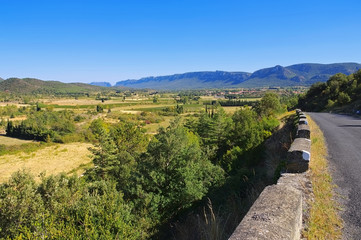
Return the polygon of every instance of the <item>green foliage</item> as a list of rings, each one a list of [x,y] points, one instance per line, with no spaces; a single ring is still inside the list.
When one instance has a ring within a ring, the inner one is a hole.
[[[231,95],[227,97],[230,100],[226,101],[216,101],[222,106],[255,106],[257,102],[256,100],[252,101],[253,100],[234,100],[233,98],[229,97],[233,95]],[[235,98],[238,96],[233,97]]]
[[[228,173],[229,173],[233,170],[234,166],[234,163],[238,162],[238,160],[243,156],[241,155],[245,152],[238,146],[236,146],[226,152],[221,161],[220,164],[224,170]]]
[[[27,119],[16,125],[12,122],[8,122],[7,126],[6,131],[7,136],[33,140],[46,141],[50,137],[52,141],[59,142],[63,142],[62,137],[71,134],[75,132],[75,127],[73,119],[73,113],[66,111],[53,112],[43,111],[37,111],[29,114]]]
[[[234,128],[232,132],[233,145],[238,146],[245,151],[247,151],[257,146],[262,143],[263,139],[263,133],[262,135],[263,128],[258,119],[256,112],[249,109],[242,109],[236,112],[235,112],[232,118],[234,123]]]
[[[96,108],[96,112],[101,113],[103,112],[103,106],[99,105],[97,105]]]
[[[147,139],[142,129],[133,123],[125,122],[121,122],[112,126],[107,126],[102,120],[98,119],[91,124],[91,128],[99,142],[96,148],[91,149],[94,155],[93,161],[95,166],[96,167],[88,171],[88,177],[92,179],[113,179],[118,182],[118,186],[123,188],[124,190],[129,183],[129,179],[136,166],[136,159],[140,153],[144,151],[147,143]]]
[[[13,118],[20,115],[24,115],[29,113],[30,109],[29,107],[18,107],[15,105],[9,105],[1,107],[0,108],[0,117],[9,117]]]
[[[275,93],[271,92],[267,92],[257,104],[255,108],[257,113],[261,116],[269,117],[270,116],[274,116],[281,111],[281,106],[279,96]]]
[[[223,173],[222,169],[214,165],[206,158],[201,150],[198,137],[188,130],[177,121],[174,121],[169,128],[160,130],[159,134],[156,135],[149,144],[147,151],[142,157],[138,166],[138,176],[137,181],[139,185],[136,193],[138,198],[149,210],[154,219],[158,219],[162,222],[170,218],[179,210],[189,207],[194,201],[199,200],[207,193],[209,188],[216,184],[219,184],[223,178]]]
[[[85,138],[96,144],[92,150],[94,167],[87,170],[82,178],[60,175],[47,177],[42,176],[39,184],[27,173],[18,173],[11,178],[9,182],[0,186],[0,238],[19,238],[120,239],[145,239],[158,231],[162,225],[172,220],[184,211],[195,206],[220,188],[237,188],[243,198],[246,194],[246,189],[250,184],[248,179],[255,175],[254,168],[262,151],[262,144],[278,125],[278,121],[273,117],[280,109],[279,97],[267,93],[256,109],[245,107],[230,116],[219,105],[213,104],[204,113],[191,117],[184,123],[179,117],[166,129],[161,128],[155,136],[146,135],[140,126],[143,121],[159,121],[160,117],[157,113],[144,112],[138,115],[120,115],[113,111],[106,116],[119,120],[118,124],[110,124],[101,119],[94,120],[89,124],[82,125]],[[82,116],[69,111],[34,110],[29,118],[18,125],[8,122],[8,132],[26,134],[27,137],[42,136],[44,141],[53,141],[57,138],[67,142],[76,132],[74,121],[81,121]],[[181,114],[185,105],[180,104],[171,111],[176,115]],[[192,96],[182,96],[192,102]]]
[[[279,126],[280,122],[275,118],[271,117],[265,118],[266,117],[262,118],[261,123],[263,127],[264,130],[270,132],[272,132]]]
[[[342,92],[340,92],[337,98],[337,102],[341,105],[344,105],[350,102],[351,100],[350,96],[346,93]]]
[[[7,183],[0,185],[0,238],[15,238],[20,239],[24,238],[33,239],[51,238],[64,239],[112,239],[116,238],[125,239],[140,239],[144,238],[144,234],[138,219],[132,213],[132,206],[128,204],[123,200],[121,192],[116,191],[114,182],[108,181],[100,181],[91,183],[87,183],[76,177],[68,177],[64,175],[52,176],[48,177],[42,176],[41,181],[38,185],[29,173],[25,172],[16,172]]]
[[[220,160],[229,147],[230,143],[230,135],[232,128],[232,120],[225,112],[222,108],[218,108],[215,113],[212,114],[204,113],[200,116],[199,120],[193,128],[193,129],[200,137],[202,141],[202,145],[204,150],[209,152],[211,160],[216,163]]]
[[[325,83],[317,83],[311,86],[309,90],[305,95],[300,97],[298,105],[301,108],[307,111],[320,111],[346,105],[360,99],[361,95],[361,82],[360,78],[361,74],[361,70],[358,70],[356,73],[348,75],[338,73],[329,78],[329,80]]]
[[[294,110],[297,107],[298,103],[299,95],[293,94],[289,96],[283,96],[280,101],[281,103],[281,104],[285,105],[288,111]]]
[[[158,103],[158,98],[159,97],[155,96],[153,98],[153,103]]]

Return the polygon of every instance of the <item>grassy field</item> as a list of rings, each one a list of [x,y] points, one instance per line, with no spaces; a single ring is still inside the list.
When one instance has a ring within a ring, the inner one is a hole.
[[[13,173],[21,169],[28,169],[36,176],[45,171],[48,174],[56,174],[61,172],[81,174],[83,170],[82,166],[87,166],[91,161],[90,157],[91,153],[88,149],[93,144],[85,143],[71,143],[69,144],[58,144],[40,149],[31,153],[19,153],[15,155],[6,155],[0,156],[0,183],[6,181],[11,175]]]
[[[235,107],[231,106],[227,107],[223,107],[223,109],[224,109],[226,113],[232,114],[238,110],[242,108],[238,106]]]
[[[311,132],[311,142],[312,140],[311,151],[312,161],[310,161],[311,179],[314,196],[314,200],[310,203],[311,207],[310,212],[309,226],[304,235],[309,239],[340,239],[341,235],[342,221],[337,212],[339,207],[334,198],[334,187],[331,176],[328,170],[328,165],[326,157],[327,155],[327,150],[323,134],[319,128],[313,120],[309,117],[309,121]]]
[[[154,123],[148,124],[144,127],[147,131],[148,134],[155,134],[157,133],[159,128],[162,127],[166,128],[167,127],[168,127],[170,123],[174,118],[175,117],[164,117],[164,121],[163,121],[159,123]]]
[[[35,141],[27,140],[23,140],[15,138],[5,136],[1,135],[0,136],[0,144],[8,146],[16,145],[20,145],[28,143],[31,143]]]

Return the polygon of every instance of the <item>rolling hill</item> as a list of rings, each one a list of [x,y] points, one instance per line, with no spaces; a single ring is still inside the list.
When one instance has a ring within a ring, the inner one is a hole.
[[[0,91],[4,91],[17,93],[24,94],[65,94],[65,93],[69,94],[88,93],[86,92],[99,91],[103,89],[103,88],[96,86],[91,85],[82,83],[64,83],[56,81],[45,81],[37,79],[29,78],[22,78],[24,79],[16,78],[10,78],[0,82]]]
[[[108,82],[91,82],[90,85],[98,86],[105,87],[112,87],[112,85]]]
[[[133,88],[146,88],[172,90],[175,89],[194,89],[217,88],[248,87],[268,87],[291,86],[309,86],[314,83],[319,81],[323,82],[327,81],[329,77],[336,73],[350,74],[361,68],[361,64],[355,63],[316,64],[310,63],[306,63],[304,64],[298,64],[285,67],[278,65],[274,67],[262,69],[254,72],[255,73],[239,72],[227,72],[223,71],[207,72],[192,72],[188,73],[171,75],[167,76],[151,77],[142,78],[138,80],[127,80],[117,82],[115,86],[121,86]]]

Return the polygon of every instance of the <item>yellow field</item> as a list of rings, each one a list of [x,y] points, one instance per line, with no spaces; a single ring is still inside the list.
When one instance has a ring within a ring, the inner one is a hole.
[[[238,106],[234,106],[226,107],[224,106],[223,108],[226,113],[228,113],[232,114],[238,110],[239,110],[242,108]]]
[[[76,169],[76,174],[81,174],[83,170],[81,166],[91,163],[91,153],[87,148],[92,146],[92,144],[86,143],[72,143],[68,144],[59,144],[41,149],[30,154],[22,153],[14,155],[6,155],[0,156],[0,183],[6,181],[11,175],[13,173],[21,169],[27,169],[38,178],[39,174],[44,171],[48,174],[55,174],[63,172],[68,173]]]
[[[83,105],[95,105],[102,104],[106,105],[107,104],[128,103],[132,103],[140,101],[145,101],[149,100],[149,102],[153,101],[149,98],[135,96],[131,97],[127,97],[125,101],[124,102],[122,98],[113,98],[109,100],[107,100],[103,103],[99,100],[97,100],[93,98],[81,98],[77,99],[71,98],[60,98],[52,99],[48,98],[44,99],[40,99],[39,102],[41,102],[45,104],[58,105],[66,105],[70,106]]]
[[[23,140],[15,138],[8,137],[6,136],[1,136],[0,134],[0,144],[7,145],[7,146],[14,145],[19,145],[33,142],[35,141],[27,140]]]

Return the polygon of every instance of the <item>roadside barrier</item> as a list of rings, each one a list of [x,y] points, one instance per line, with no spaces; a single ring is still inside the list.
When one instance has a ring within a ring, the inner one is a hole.
[[[290,147],[287,154],[286,168],[286,172],[282,174],[277,183],[265,188],[231,236],[228,240],[275,240],[286,239],[299,240],[301,235],[302,221],[302,207],[303,201],[301,181],[300,179],[304,177],[302,173],[308,170],[310,160],[311,160],[310,150],[311,146],[310,134],[310,129],[308,125],[307,116],[299,109],[296,110],[297,118],[297,128],[296,137]]]

